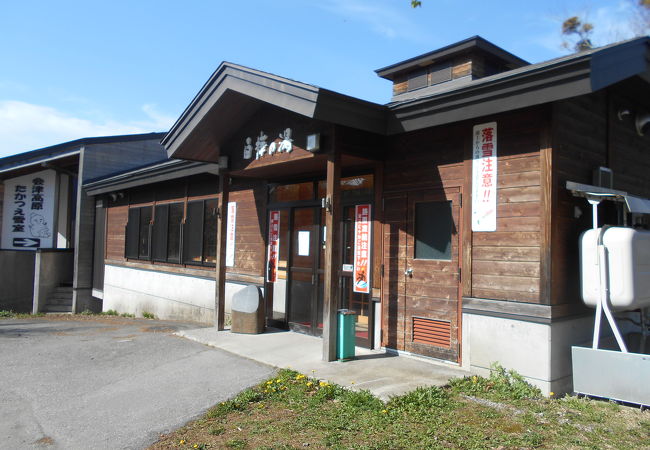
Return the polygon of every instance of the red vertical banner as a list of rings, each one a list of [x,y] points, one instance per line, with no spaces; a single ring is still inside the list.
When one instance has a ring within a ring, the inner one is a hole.
[[[275,282],[276,280],[279,254],[280,234],[280,211],[270,211],[269,220],[269,231],[267,263],[267,282]]]
[[[371,236],[371,204],[362,204],[360,205],[355,205],[355,236],[354,259],[354,273],[353,271],[354,282],[353,291],[360,293],[370,293],[370,280]]]

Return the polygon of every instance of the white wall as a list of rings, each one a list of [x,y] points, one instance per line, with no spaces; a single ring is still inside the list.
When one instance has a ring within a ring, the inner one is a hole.
[[[557,393],[572,392],[571,346],[590,342],[593,331],[593,317],[583,317],[558,321],[551,324],[546,324],[503,318],[463,313],[463,366],[482,374],[487,374],[492,363],[497,362],[507,369],[513,369],[522,375],[531,383],[539,387],[546,396],[551,392]]]
[[[130,313],[140,317],[144,311],[152,313],[158,318],[172,320],[188,320],[213,324],[214,318],[215,283],[213,279],[176,274],[112,265],[106,265],[104,286],[103,311],[111,309],[123,313]],[[229,316],[232,296],[246,285],[226,283],[225,313]]]

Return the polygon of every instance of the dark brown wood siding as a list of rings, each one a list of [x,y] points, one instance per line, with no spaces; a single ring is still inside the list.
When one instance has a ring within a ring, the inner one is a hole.
[[[553,109],[553,166],[557,191],[553,199],[552,264],[552,304],[580,304],[579,265],[578,246],[580,233],[592,227],[592,214],[590,205],[584,199],[573,197],[565,188],[567,180],[592,185],[592,171],[600,165],[613,169],[614,188],[639,196],[650,197],[650,138],[638,136],[634,126],[634,113],[650,109],[650,101],[641,102],[637,94],[636,81],[631,80],[608,90],[555,103]],[[605,201],[600,208],[600,223],[616,224],[615,209]],[[627,110],[631,113],[619,119],[619,110]]]
[[[266,184],[258,181],[238,181],[234,180],[229,196],[229,202],[237,202],[237,208],[235,246],[235,258],[234,267],[228,267],[226,272],[264,277],[265,252],[266,212]]]
[[[551,111],[543,107],[405,134],[395,138],[384,165],[383,206],[384,221],[382,234],[384,274],[382,282],[383,326],[383,346],[423,353],[422,344],[415,351],[410,334],[414,316],[438,320],[450,320],[451,342],[461,344],[457,337],[459,324],[455,316],[459,303],[458,292],[462,281],[462,296],[533,303],[544,303],[541,296],[543,230],[545,226],[543,214],[542,151],[548,144],[548,125]],[[409,198],[416,193],[443,189],[446,195],[456,189],[459,194],[458,245],[458,265],[463,268],[462,279],[460,269],[448,267],[434,278],[447,281],[433,284],[443,286],[441,290],[432,285],[427,292],[421,291],[415,304],[405,292],[404,279],[411,229],[408,223]],[[497,121],[498,142],[497,231],[471,233],[471,138],[473,125]],[[436,311],[437,299],[447,299],[443,311]],[[451,359],[458,356],[452,351],[444,357]]]

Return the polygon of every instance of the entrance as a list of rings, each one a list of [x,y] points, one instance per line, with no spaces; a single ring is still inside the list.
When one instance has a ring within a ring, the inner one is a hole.
[[[271,187],[269,203],[269,228],[276,227],[275,235],[269,231],[269,242],[274,238],[273,255],[267,255],[267,325],[322,337],[323,329],[325,230],[325,210],[321,208],[321,200],[325,195],[324,181],[312,181],[290,185],[279,185]],[[371,204],[373,191],[372,174],[341,179],[343,195],[342,252],[343,265],[340,274],[341,303],[339,307],[351,309],[357,313],[356,340],[358,346],[371,347],[373,322],[371,295],[353,292],[354,227],[354,204]]]
[[[288,287],[289,291],[288,304],[288,323],[291,330],[318,336],[322,336],[323,322],[323,283],[324,275],[323,264],[324,254],[323,249],[325,244],[324,239],[323,215],[321,209],[316,207],[291,208],[290,235],[290,255],[288,273]]]

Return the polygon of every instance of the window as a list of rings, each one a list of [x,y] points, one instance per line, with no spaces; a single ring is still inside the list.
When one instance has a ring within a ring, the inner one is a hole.
[[[447,201],[440,202],[423,202],[415,204],[415,219],[414,223],[415,229],[414,235],[415,245],[415,259],[441,260],[451,260],[451,247],[453,228],[453,222],[451,202]]]
[[[181,229],[184,207],[183,203],[172,203],[170,204],[160,204],[155,206],[155,217],[153,227],[152,252],[152,259],[156,261],[180,263],[180,253]]]
[[[149,259],[150,251],[150,240],[151,228],[152,206],[129,208],[128,220],[126,230],[126,238],[125,255],[127,258],[142,259]]]
[[[181,264],[203,265],[212,266],[216,263],[217,215],[218,199],[188,201],[185,215],[185,202],[158,204],[154,206],[136,207],[129,208],[126,236],[125,254],[126,258]]]
[[[216,262],[216,234],[217,200],[215,199],[188,202],[187,207],[187,215],[183,233],[183,249],[184,263],[188,264],[209,265],[214,265]]]

